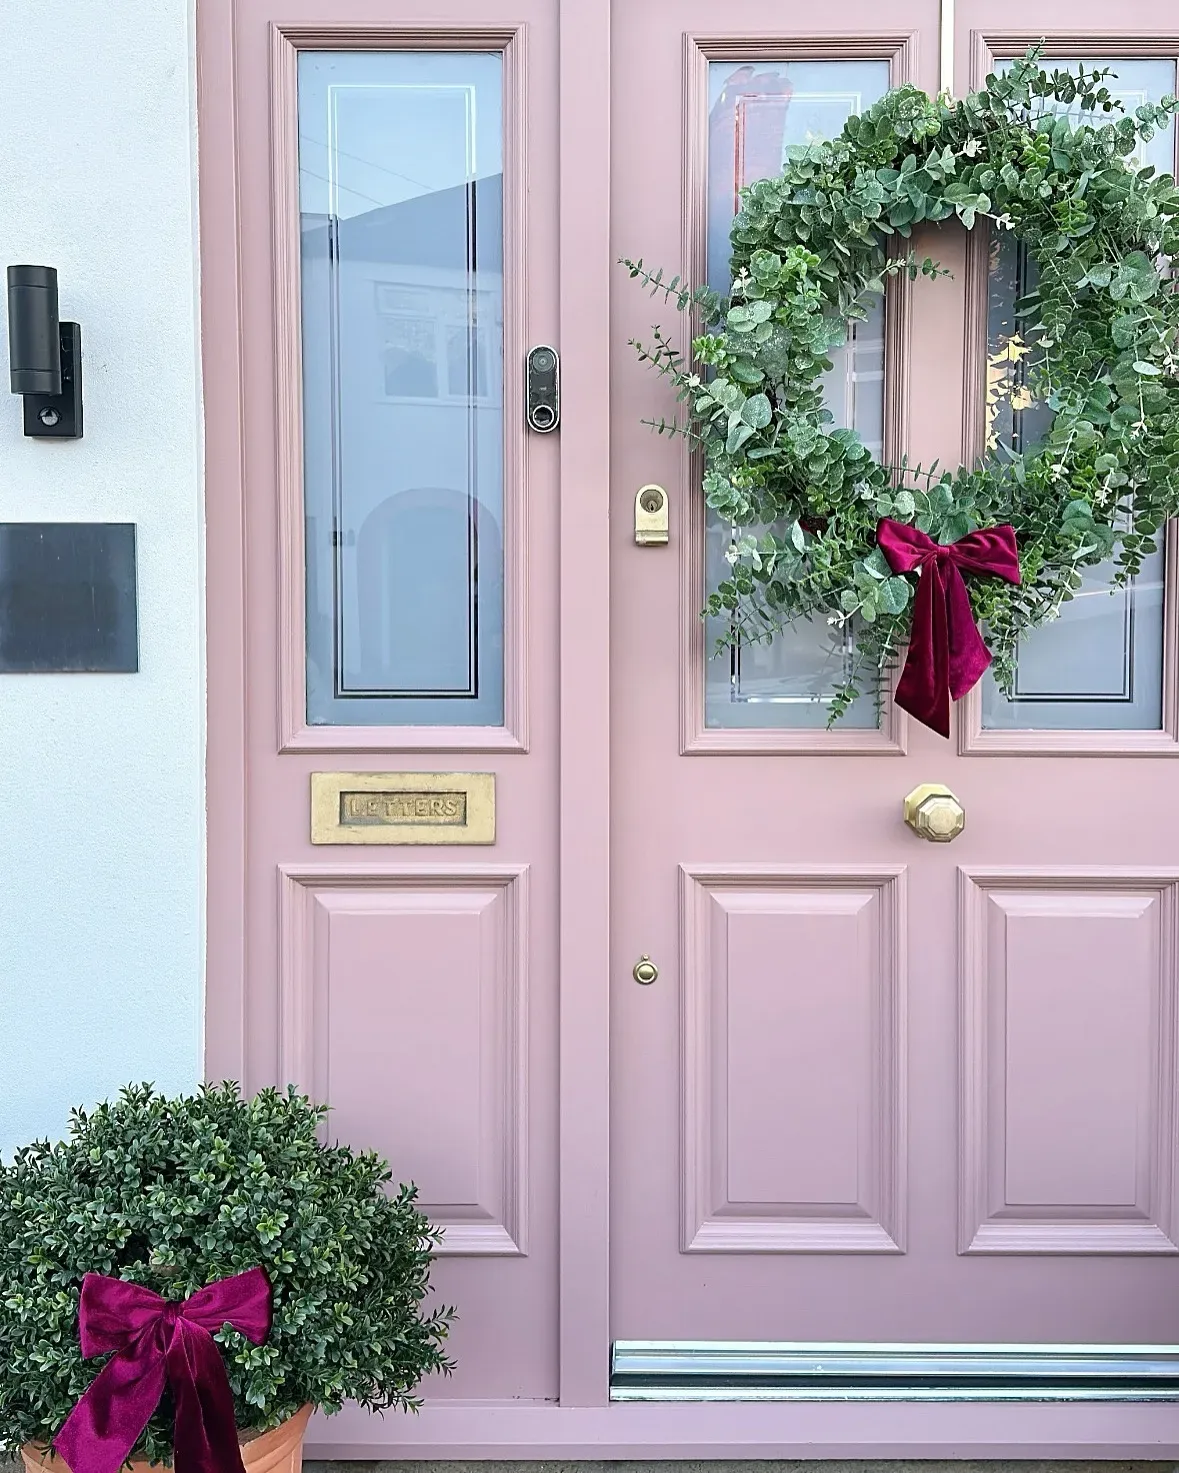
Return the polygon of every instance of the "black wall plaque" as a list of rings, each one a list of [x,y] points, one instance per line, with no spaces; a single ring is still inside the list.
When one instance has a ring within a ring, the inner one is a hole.
[[[122,523],[7,523],[0,523],[0,673],[101,672],[129,673],[138,671],[138,649],[135,524]]]

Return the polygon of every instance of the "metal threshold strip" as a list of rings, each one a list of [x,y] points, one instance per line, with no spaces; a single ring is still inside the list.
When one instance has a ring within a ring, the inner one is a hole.
[[[612,1349],[611,1401],[621,1402],[772,1401],[1179,1401],[1179,1346],[1075,1345],[814,1344],[763,1342],[654,1342],[618,1341]]]

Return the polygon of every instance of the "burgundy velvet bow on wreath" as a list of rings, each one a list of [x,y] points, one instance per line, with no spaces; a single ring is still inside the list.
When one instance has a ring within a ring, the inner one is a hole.
[[[213,1333],[228,1323],[256,1345],[264,1343],[270,1331],[272,1298],[269,1281],[261,1267],[207,1285],[182,1302],[169,1302],[143,1286],[93,1273],[84,1275],[79,1308],[79,1334],[84,1358],[112,1354],[70,1414],[53,1444],[73,1473],[118,1473],[157,1407],[167,1383],[175,1411],[174,1473],[243,1473],[231,1388]]]
[[[949,736],[950,701],[960,699],[977,683],[992,661],[976,622],[961,571],[1000,577],[1017,586],[1021,581],[1016,537],[1012,525],[1006,524],[972,532],[950,545],[938,544],[916,527],[886,518],[879,523],[876,538],[891,569],[898,575],[920,570],[907,659],[895,692],[896,704],[943,737]]]

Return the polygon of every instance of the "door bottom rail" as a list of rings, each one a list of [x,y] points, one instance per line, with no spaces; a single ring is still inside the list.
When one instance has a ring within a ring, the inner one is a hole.
[[[1159,1345],[907,1344],[839,1343],[616,1341],[612,1348],[610,1399],[615,1402],[792,1401],[1179,1401],[1179,1346]]]

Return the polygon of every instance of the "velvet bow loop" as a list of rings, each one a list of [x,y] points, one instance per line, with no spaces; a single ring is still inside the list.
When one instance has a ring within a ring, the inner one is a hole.
[[[170,1302],[142,1286],[92,1273],[84,1275],[79,1308],[79,1335],[84,1358],[110,1353],[111,1357],[71,1412],[53,1444],[73,1473],[118,1473],[156,1409],[167,1383],[175,1409],[174,1462],[176,1473],[243,1473],[231,1389],[213,1333],[229,1323],[255,1344],[263,1344],[270,1330],[272,1296],[267,1276],[260,1267],[211,1284],[179,1303]]]
[[[1021,582],[1015,530],[1008,524],[975,531],[951,544],[939,544],[914,526],[886,518],[879,523],[876,538],[893,572],[898,575],[920,570],[908,656],[895,694],[896,704],[942,736],[948,738],[950,701],[959,699],[974,686],[991,663],[991,655],[976,624],[962,571],[1001,577],[1015,585]]]

